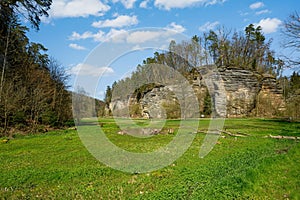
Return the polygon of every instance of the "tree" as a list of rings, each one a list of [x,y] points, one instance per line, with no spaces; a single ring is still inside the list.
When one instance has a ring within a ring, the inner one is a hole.
[[[72,119],[71,104],[71,94],[67,90],[66,82],[68,78],[64,68],[46,54],[47,49],[41,44],[30,42],[25,33],[30,30],[19,22],[22,14],[31,24],[38,31],[41,16],[48,16],[47,11],[50,7],[52,0],[1,0],[0,3],[0,113],[0,132],[7,134],[12,127],[21,130],[24,126],[27,130],[35,131],[40,129],[41,125],[61,126],[70,119]]]
[[[216,32],[211,30],[207,33],[204,33],[204,49],[206,50],[199,53],[204,54],[198,57],[203,59],[201,60],[206,60],[207,64],[213,64],[219,67],[234,67],[256,71],[263,73],[269,73],[277,62],[275,62],[274,53],[270,49],[271,40],[265,43],[265,37],[262,32],[262,28],[260,26],[256,27],[252,24],[250,25],[246,27],[244,33],[239,33],[235,32],[231,35],[231,31],[221,28]],[[208,60],[207,51],[212,59],[212,63]]]
[[[291,14],[287,20],[286,19],[283,25],[284,25],[283,32],[285,39],[283,43],[283,47],[291,50],[292,54],[291,52],[290,57],[286,58],[290,66],[300,66],[300,17],[298,13],[296,12],[295,12]]]
[[[210,31],[206,38],[205,39],[207,42],[208,40],[208,50],[209,48],[210,55],[213,59],[213,62],[217,65],[218,65],[219,51],[218,52],[219,48],[219,40],[217,35],[214,31],[210,30]]]
[[[52,82],[52,83],[49,89],[51,92],[51,97],[50,108],[51,118],[50,125],[54,125],[56,126],[61,125],[66,121],[72,118],[70,110],[71,110],[71,96],[69,92],[67,90],[69,86],[67,84],[67,80],[69,79],[69,75],[66,72],[62,65],[57,62],[54,58],[50,58],[49,63],[47,68],[48,68]]]
[[[208,90],[207,89],[204,99],[204,103],[203,114],[207,116],[211,115],[212,111],[212,100]]]
[[[27,31],[26,27],[22,26],[18,23],[18,16],[23,15],[31,24],[37,31],[40,23],[40,17],[44,16],[48,16],[47,10],[49,10],[53,0],[1,0],[0,5],[0,40],[2,44],[0,44],[0,53],[3,53],[2,58],[3,59],[2,64],[1,76],[0,85],[0,93],[3,88],[4,77],[6,68],[8,63],[9,51],[10,50],[9,46],[19,46],[13,39],[14,37],[13,32],[20,31],[22,35],[16,35],[18,40],[24,38],[28,41],[27,37],[25,35],[25,31]]]
[[[300,119],[300,111],[299,113],[300,107],[300,74],[294,71],[290,79],[288,87],[289,87],[287,93],[288,93],[287,104],[287,114],[294,119]]]
[[[8,17],[15,14],[20,14],[24,16],[31,24],[34,29],[39,30],[40,18],[43,16],[49,17],[47,11],[49,10],[52,3],[52,0],[1,0],[0,5],[0,21],[2,25],[1,29],[5,27],[5,22],[7,21],[7,17]]]
[[[107,89],[106,89],[104,101],[107,107],[109,107],[110,102],[111,104],[112,94],[112,90],[110,86],[107,86]]]
[[[15,69],[26,56],[24,56],[25,48],[26,50],[26,45],[28,45],[28,39],[26,35],[27,28],[23,26],[21,26],[17,19],[14,15],[13,15],[8,18],[6,22],[8,27],[8,30],[4,31],[5,30],[0,30],[0,59],[1,67],[0,65],[1,70],[0,89],[0,96],[2,92],[5,79],[9,79],[7,78],[13,79],[13,77],[9,77],[7,74]],[[16,59],[20,57],[20,60]],[[0,97],[0,102],[1,102],[1,98]],[[3,33],[6,32],[5,34]]]
[[[300,89],[300,74],[294,71],[290,79],[290,83],[291,91],[293,94],[295,91]]]

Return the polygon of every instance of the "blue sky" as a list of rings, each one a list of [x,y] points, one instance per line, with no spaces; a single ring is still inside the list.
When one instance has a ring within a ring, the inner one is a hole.
[[[195,35],[201,35],[203,31],[207,31],[210,29],[215,29],[219,26],[225,26],[226,28],[238,31],[243,31],[245,27],[251,23],[262,26],[264,34],[268,39],[273,38],[273,43],[272,47],[279,55],[283,52],[280,46],[280,41],[282,37],[280,33],[280,29],[283,22],[293,11],[299,11],[300,5],[299,0],[285,0],[287,1],[273,0],[254,1],[252,0],[110,0],[53,0],[52,9],[49,11],[50,17],[44,19],[40,27],[40,31],[36,32],[32,30],[28,34],[31,41],[42,43],[48,50],[48,54],[52,56],[60,62],[69,72],[72,76],[69,84],[73,85],[76,76],[78,80],[78,70],[94,71],[94,74],[80,74],[86,76],[84,80],[90,80],[92,85],[92,79],[98,77],[99,82],[95,94],[90,94],[101,99],[107,85],[120,78],[128,75],[128,71],[130,71],[147,56],[151,56],[153,49],[135,51],[127,53],[114,60],[102,64],[110,63],[110,66],[104,66],[99,64],[97,67],[90,65],[85,65],[91,54],[104,43],[118,49],[118,43],[110,41],[106,42],[117,35],[121,35],[124,40],[133,42],[136,47],[140,47],[145,40],[160,34],[159,29],[154,29],[150,31],[142,31],[145,27],[166,28],[175,31],[188,37]],[[102,56],[101,59],[105,59],[107,53],[105,48],[100,47]],[[89,89],[89,93],[94,92]]]

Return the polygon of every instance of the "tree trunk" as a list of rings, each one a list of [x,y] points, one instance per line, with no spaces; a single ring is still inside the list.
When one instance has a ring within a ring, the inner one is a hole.
[[[0,92],[0,103],[2,100],[2,94],[4,82],[4,77],[6,65],[7,60],[8,48],[9,43],[10,31],[10,25],[9,27],[6,40],[6,44],[5,48],[4,57],[1,76]]]

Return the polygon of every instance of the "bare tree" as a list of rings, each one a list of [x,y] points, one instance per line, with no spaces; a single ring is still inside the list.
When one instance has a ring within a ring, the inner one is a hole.
[[[283,47],[291,50],[291,52],[290,57],[286,58],[286,59],[291,67],[300,66],[300,17],[298,13],[296,12],[294,12],[286,19],[284,23],[284,27],[282,31],[284,35],[285,39],[283,43]]]

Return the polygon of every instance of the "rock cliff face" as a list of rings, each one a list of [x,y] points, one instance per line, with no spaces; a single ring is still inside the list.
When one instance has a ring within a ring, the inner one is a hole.
[[[232,68],[220,72],[221,76],[223,80],[226,91],[227,101],[227,117],[239,117],[250,116],[271,117],[278,114],[284,110],[285,104],[282,94],[282,89],[278,87],[275,77],[267,74],[261,75],[248,70],[236,69]]]
[[[239,69],[235,69],[227,69],[223,71],[219,71],[222,78],[226,92],[227,102],[227,117],[235,117],[248,116],[251,112],[256,106],[256,97],[261,89],[261,84],[259,80],[260,79],[259,75],[255,74],[251,71]]]
[[[207,93],[207,89],[209,89],[211,95],[213,110],[221,115],[228,117],[237,117],[258,116],[271,117],[281,112],[285,109],[285,103],[282,96],[282,89],[277,86],[276,78],[269,75],[263,75],[247,70],[232,68],[218,70],[219,77],[213,78],[211,74],[206,71],[204,72],[200,70],[196,73],[190,74],[187,78],[194,91],[193,95],[197,97],[199,104],[199,114],[202,114],[204,110],[204,100]],[[161,85],[147,91],[138,98],[134,95],[130,97],[130,105],[135,104],[138,108],[140,115],[145,118],[153,117],[154,118],[171,118],[180,117],[182,111],[177,96],[180,85],[168,86]],[[111,110],[124,110],[126,105],[129,105],[122,100],[114,102],[112,102],[110,106]],[[216,107],[222,103],[226,103],[224,112]],[[215,84],[216,82],[220,82],[222,87]]]
[[[286,107],[282,92],[282,88],[279,87],[274,77],[267,75],[265,75],[262,77],[260,90],[256,97],[256,108],[252,111],[256,116],[263,117],[268,117],[277,116],[281,113],[285,111]]]

